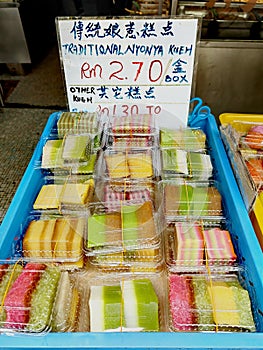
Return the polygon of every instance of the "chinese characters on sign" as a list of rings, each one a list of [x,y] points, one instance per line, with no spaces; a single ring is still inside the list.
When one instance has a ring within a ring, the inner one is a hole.
[[[197,19],[95,19],[88,18],[67,19],[62,18],[57,20],[59,39],[59,46],[66,83],[68,102],[70,110],[93,110],[98,109],[115,114],[117,105],[123,114],[133,113],[161,113],[162,110],[166,110],[183,120],[187,120],[195,57],[195,51],[197,31]]]

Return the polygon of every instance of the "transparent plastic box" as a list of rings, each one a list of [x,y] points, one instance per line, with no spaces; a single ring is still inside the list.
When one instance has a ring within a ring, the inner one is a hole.
[[[163,208],[164,215],[167,221],[177,221],[181,219],[191,218],[194,219],[207,219],[212,218],[217,219],[223,217],[223,207],[222,198],[216,182],[214,181],[206,182],[195,182],[178,179],[170,179],[168,180],[163,180],[159,182],[158,197],[158,206]]]
[[[245,273],[242,268],[237,267],[235,271],[220,273],[213,271],[201,271],[198,273],[187,272],[177,273],[170,273],[168,277],[169,284],[168,291],[169,326],[172,331],[182,332],[256,332],[257,319],[253,317],[252,304],[249,294],[242,284],[243,279],[241,274]]]
[[[161,272],[153,273],[135,273],[98,274],[88,275],[83,274],[79,277],[86,280],[89,290],[89,314],[89,328],[90,332],[157,332],[167,330],[167,316],[165,313],[165,307],[167,299],[167,292],[166,288],[167,278],[165,273]]]
[[[233,265],[237,262],[237,255],[231,239],[231,234],[226,226],[226,222],[218,221],[207,222],[200,220],[202,221],[180,221],[167,225],[166,231],[164,232],[165,252],[166,262],[169,270],[184,269],[188,269],[193,267],[208,266],[215,267],[226,266],[227,268]]]
[[[109,148],[100,153],[98,160],[96,164],[96,176],[105,180],[129,179],[131,180],[150,179],[154,180],[159,174],[159,157],[158,150],[154,149],[140,149],[142,148],[120,149]]]
[[[103,146],[107,148],[108,147],[127,148],[144,148],[154,147],[158,146],[159,136],[159,131],[156,124],[155,116],[149,115],[131,115],[133,116],[109,117],[108,122],[105,127],[103,134]]]
[[[151,201],[147,201],[143,203],[133,203],[122,201],[119,210],[107,211],[102,203],[94,203],[90,210],[91,214],[88,218],[87,223],[87,230],[84,247],[85,253],[89,256],[112,253],[123,252],[140,249],[151,248],[160,242],[162,226],[160,224],[159,215],[155,211]]]
[[[213,178],[213,167],[210,155],[206,153],[187,151],[182,149],[178,149],[173,147],[161,147],[161,174],[162,178],[166,179],[180,177],[197,181],[202,181],[209,180]]]
[[[92,176],[86,175],[79,176],[77,175],[70,175],[68,176],[49,176],[43,177],[41,186],[39,192],[37,193],[32,206],[32,210],[41,211],[54,210],[58,210],[63,213],[67,213],[72,211],[76,211],[80,210],[85,211],[90,203],[93,199],[94,191],[94,180]]]

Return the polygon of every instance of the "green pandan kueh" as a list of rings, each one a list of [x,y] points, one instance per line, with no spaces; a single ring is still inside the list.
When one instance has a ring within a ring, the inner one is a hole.
[[[213,331],[215,328],[213,317],[213,309],[210,297],[208,292],[207,285],[207,281],[203,278],[193,276],[191,280],[192,288],[193,286],[194,302],[196,311],[195,316],[196,314],[196,318],[197,326],[199,331]]]
[[[188,185],[181,185],[180,188],[180,195],[178,213],[180,215],[185,216],[191,215],[190,209],[190,205],[192,200],[193,192],[193,187]]]
[[[138,210],[140,206],[136,205],[133,205],[129,206],[122,206],[122,215],[123,235],[123,242],[125,246],[130,246],[137,243],[138,237],[138,225],[137,210]]]
[[[159,331],[159,313],[158,298],[156,294],[152,284],[150,280],[146,278],[147,279],[130,280],[122,282],[122,289],[124,305],[124,310],[126,325],[129,328],[141,328],[142,331]]]
[[[32,295],[31,304],[30,314],[28,326],[28,330],[36,332],[44,331],[46,327],[50,324],[51,319],[51,314],[58,284],[60,276],[60,272],[57,268],[47,267],[37,285],[35,290]]]
[[[106,236],[105,232],[106,224],[106,214],[94,214],[88,218],[88,237],[87,246],[88,248],[95,247],[99,247],[104,245],[106,241]]]
[[[67,135],[64,141],[64,145],[63,152],[62,156],[64,160],[69,161],[87,161],[90,155],[90,153],[88,150],[88,145],[89,147],[91,141],[89,135]]]
[[[115,329],[119,327],[124,327],[124,319],[122,309],[122,297],[121,288],[118,284],[117,286],[104,286],[103,289],[104,312],[104,328],[105,330],[110,329]]]
[[[208,199],[209,201],[208,194],[208,188],[206,187],[194,187],[193,189],[190,207],[189,210],[192,216],[204,216],[208,215]]]

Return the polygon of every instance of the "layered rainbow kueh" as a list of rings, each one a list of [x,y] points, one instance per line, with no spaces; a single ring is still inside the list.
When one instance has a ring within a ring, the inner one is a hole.
[[[90,291],[89,307],[90,309],[90,332],[111,331],[123,331],[127,330],[142,331],[159,331],[159,304],[157,296],[150,280],[146,278],[144,279],[127,280],[121,281],[119,285],[103,286],[91,286]]]
[[[214,264],[219,263],[217,264],[224,263],[232,263],[236,261],[237,257],[235,253],[229,231],[218,228],[211,228],[211,229],[203,231],[204,241],[205,241],[206,257],[209,263]]]
[[[112,126],[112,130],[113,134],[127,134],[133,137],[133,135],[142,134],[149,134],[153,132],[154,128],[154,120],[153,116],[149,115],[132,115],[127,117],[125,116],[114,118],[113,119]]]
[[[189,223],[177,222],[175,224],[176,246],[176,254],[177,252],[176,261],[176,265],[180,266],[181,265],[185,265],[189,266],[193,265],[195,266],[203,264],[204,254],[204,244],[202,230],[202,226],[195,223]]]

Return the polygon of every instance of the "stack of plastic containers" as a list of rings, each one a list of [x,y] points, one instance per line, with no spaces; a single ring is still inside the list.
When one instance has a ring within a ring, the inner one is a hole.
[[[263,209],[262,199],[263,179],[263,115],[251,115],[227,114],[221,114],[220,119],[222,124],[220,128],[223,140],[227,151],[241,192],[246,206],[249,213],[260,244],[263,251],[263,223],[262,219]]]
[[[1,343],[6,348],[17,345],[23,332],[32,336],[23,338],[25,346],[50,348],[87,347],[119,347],[159,348],[164,347],[183,348],[188,341],[188,347],[217,348],[219,339],[223,340],[222,347],[227,348],[225,342],[245,345],[251,338],[261,346],[263,325],[261,292],[262,282],[259,248],[253,238],[246,236],[252,229],[231,172],[214,120],[193,118],[189,127],[171,130],[159,128],[155,116],[108,117],[91,114],[59,112],[51,116],[1,228],[0,249],[2,259],[0,273],[0,290],[1,306],[0,313]],[[91,337],[92,332],[103,332],[99,336]],[[9,338],[7,333],[17,334]]]

